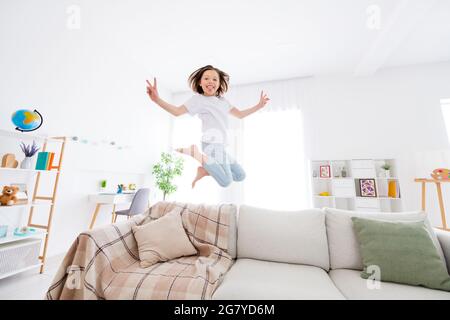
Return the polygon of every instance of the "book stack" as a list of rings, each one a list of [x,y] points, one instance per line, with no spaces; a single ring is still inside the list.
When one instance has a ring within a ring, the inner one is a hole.
[[[39,152],[38,155],[36,165],[36,170],[50,170],[57,167],[53,167],[54,154],[55,156],[54,152]]]

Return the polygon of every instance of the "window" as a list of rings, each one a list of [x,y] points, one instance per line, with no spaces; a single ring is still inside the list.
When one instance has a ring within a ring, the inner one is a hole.
[[[198,166],[200,165],[197,161],[188,156],[179,154],[175,151],[173,152],[184,159],[184,169],[181,177],[178,177],[174,182],[177,186],[177,191],[174,196],[174,199],[167,198],[168,201],[176,201],[192,203],[203,203],[216,204],[221,202],[220,188],[215,181],[215,180],[210,177],[206,177],[196,184],[195,189],[192,189],[191,184],[196,175]],[[172,144],[173,148],[187,147],[193,144],[197,145],[201,150],[201,121],[196,117],[192,117],[189,115],[185,115],[180,117],[174,118],[173,127]]]
[[[256,113],[244,119],[243,142],[243,166],[246,172],[246,179],[244,183],[244,204],[273,209],[291,210],[307,208],[309,204],[306,176],[306,161],[304,156],[302,116],[300,109]]]
[[[199,163],[187,156],[182,156],[185,160],[183,175],[175,181],[178,188],[175,197],[175,201],[194,203],[207,203],[211,204],[224,203],[246,204],[270,209],[289,210],[308,208],[310,200],[308,196],[307,166],[303,151],[303,129],[301,110],[284,110],[269,112],[258,112],[242,120],[243,128],[234,132],[231,143],[230,149],[232,156],[239,160],[246,173],[246,179],[242,182],[233,183],[229,188],[221,188],[213,178],[206,177],[196,184],[195,189],[191,189],[191,184],[196,174]],[[201,124],[199,119],[188,116],[184,116],[174,119],[173,131],[173,148],[186,147],[192,144],[197,144],[200,149]]]

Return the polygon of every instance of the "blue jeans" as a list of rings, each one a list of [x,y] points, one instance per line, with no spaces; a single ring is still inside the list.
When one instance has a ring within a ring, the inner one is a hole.
[[[210,175],[217,181],[220,186],[225,187],[229,186],[232,181],[243,181],[246,176],[245,172],[241,166],[231,156],[226,153],[225,148],[223,144],[211,143],[202,142],[202,150],[204,154],[208,157],[208,160],[203,166]]]

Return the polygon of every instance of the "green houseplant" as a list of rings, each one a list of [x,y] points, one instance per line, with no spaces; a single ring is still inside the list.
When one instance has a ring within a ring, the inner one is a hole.
[[[384,170],[385,174],[385,177],[389,178],[390,176],[390,170],[391,166],[388,164],[384,164],[380,167]]]
[[[153,166],[152,174],[156,177],[156,184],[163,193],[163,200],[165,200],[166,196],[173,193],[177,190],[177,186],[173,184],[173,180],[176,176],[180,176],[182,174],[184,161],[181,157],[175,157],[169,153],[161,152],[161,159],[158,163]]]

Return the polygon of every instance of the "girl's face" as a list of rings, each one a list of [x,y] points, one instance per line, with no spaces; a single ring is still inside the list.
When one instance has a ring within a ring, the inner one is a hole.
[[[220,85],[220,81],[219,74],[214,70],[206,70],[203,74],[201,78],[200,85],[202,88],[205,96],[215,96],[218,89],[219,89]]]

